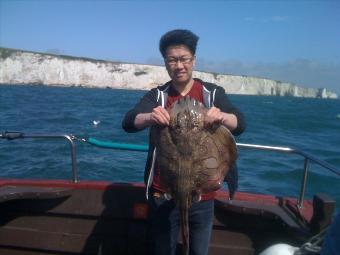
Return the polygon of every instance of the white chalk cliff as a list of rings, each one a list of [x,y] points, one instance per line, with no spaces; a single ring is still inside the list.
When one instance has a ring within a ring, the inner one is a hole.
[[[164,67],[148,65],[121,63],[85,58],[31,52],[4,48],[0,48],[0,84],[37,84],[59,86],[77,86],[103,88],[115,88],[145,90],[155,87],[164,83],[170,79]],[[194,77],[217,84],[225,88],[226,92],[230,94],[255,95],[265,95],[307,97],[332,98],[337,98],[337,94],[322,88],[323,89],[304,88],[293,84],[262,78],[242,76],[219,74],[195,71]]]

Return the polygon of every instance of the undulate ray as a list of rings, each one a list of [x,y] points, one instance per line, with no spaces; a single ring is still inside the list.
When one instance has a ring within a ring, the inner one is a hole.
[[[237,156],[237,150],[235,141],[232,135],[228,129],[221,125],[204,126],[204,120],[207,110],[201,103],[187,96],[176,101],[169,110],[170,120],[170,125],[167,127],[159,127],[153,128],[153,135],[157,150],[157,160],[161,169],[160,174],[161,182],[165,189],[168,197],[173,198],[181,213],[181,221],[183,245],[183,254],[188,254],[189,250],[189,240],[188,211],[193,203],[200,200],[201,194],[203,194],[215,191],[221,187],[223,180],[231,166],[235,163]]]

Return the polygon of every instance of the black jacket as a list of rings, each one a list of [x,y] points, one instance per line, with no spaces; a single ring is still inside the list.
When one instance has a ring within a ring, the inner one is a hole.
[[[171,84],[171,81],[161,86],[152,89],[144,95],[141,99],[134,107],[134,108],[127,112],[124,119],[123,118],[122,126],[125,131],[130,133],[139,131],[141,131],[134,126],[134,121],[137,114],[144,113],[148,113],[152,112],[153,108],[160,106],[165,106],[166,102],[167,94],[169,88]],[[238,135],[242,133],[245,129],[245,123],[243,114],[235,107],[231,103],[225,93],[225,90],[221,87],[211,83],[204,82],[200,80],[195,79],[202,83],[203,87],[203,91],[204,105],[209,108],[209,107],[214,106],[220,109],[222,112],[234,114],[237,118],[238,122],[237,128],[232,131],[232,135]],[[148,190],[152,182],[156,151],[155,153],[155,147],[152,141],[154,140],[149,135],[149,150],[146,164],[145,168],[144,179],[145,183],[147,186],[147,197],[148,195]]]

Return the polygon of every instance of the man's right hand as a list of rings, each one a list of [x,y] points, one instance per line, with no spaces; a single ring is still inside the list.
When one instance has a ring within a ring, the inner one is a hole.
[[[151,114],[150,118],[154,125],[155,124],[161,125],[168,126],[170,122],[170,116],[167,110],[161,106],[157,106],[159,107],[154,108]]]
[[[151,113],[141,113],[137,115],[135,119],[134,124],[137,129],[143,129],[149,126],[155,125],[155,124],[164,126],[168,126],[170,121],[170,116],[167,110],[160,106],[154,108]]]

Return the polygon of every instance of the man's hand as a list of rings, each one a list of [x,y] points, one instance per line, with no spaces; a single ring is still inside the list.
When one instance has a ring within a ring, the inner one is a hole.
[[[152,112],[151,111],[150,119],[153,124],[163,125],[168,126],[170,122],[170,116],[167,110],[162,107],[163,106],[157,106],[159,107],[154,108]]]
[[[221,124],[223,120],[223,115],[219,108],[215,107],[211,107],[207,112],[204,121],[206,126],[207,125],[211,125],[217,123],[217,124]]]
[[[156,124],[159,125],[165,125],[165,126],[169,125],[170,120],[170,116],[168,112],[163,107],[159,106],[155,108],[154,108],[151,113],[141,113],[136,116],[134,123],[136,128],[138,129],[142,129]]]
[[[221,124],[230,130],[234,130],[237,126],[237,119],[235,115],[233,114],[226,113],[222,112],[219,108],[215,107],[211,107],[207,112],[204,121],[207,126],[215,124]]]

